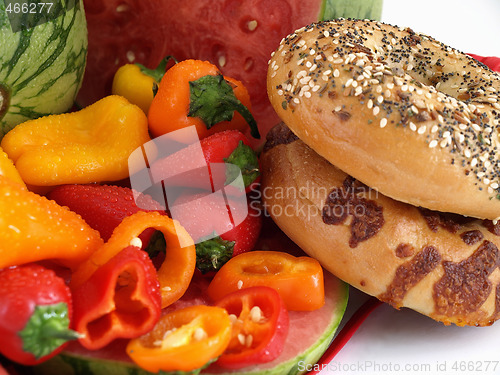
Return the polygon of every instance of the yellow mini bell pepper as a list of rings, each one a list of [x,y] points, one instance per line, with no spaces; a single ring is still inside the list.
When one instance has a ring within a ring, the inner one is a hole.
[[[25,184],[16,168],[15,169],[14,163],[10,160],[8,156],[4,151],[4,150],[0,148],[0,175],[1,175],[11,180],[20,184],[25,187]]]
[[[159,83],[165,72],[166,66],[171,57],[165,57],[159,64],[157,68],[153,69],[149,69],[140,64],[127,64],[120,67],[116,72],[113,79],[112,88],[112,94],[123,96],[132,103],[138,106],[147,114],[152,101],[157,90]]]
[[[98,231],[93,229],[77,214],[51,200],[30,191],[4,176],[0,176],[0,236],[2,240],[0,247],[0,269],[43,260],[52,260],[60,264],[74,269],[87,259],[90,255],[103,246],[103,242]]]
[[[141,109],[120,96],[111,95],[77,112],[47,116],[22,123],[9,132],[2,140],[1,146],[13,161],[25,184],[39,186],[50,186],[73,183],[86,183],[106,181],[117,181],[129,176],[128,158],[134,150],[150,140],[148,130],[147,118]]]

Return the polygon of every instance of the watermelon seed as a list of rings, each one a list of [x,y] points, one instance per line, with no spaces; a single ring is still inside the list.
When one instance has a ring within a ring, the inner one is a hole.
[[[135,59],[135,53],[133,51],[129,50],[126,54],[127,59],[130,63],[134,61]]]
[[[258,24],[259,23],[255,20],[252,20],[247,23],[248,30],[253,31],[257,28]]]
[[[224,55],[220,55],[222,56],[219,56],[218,61],[220,67],[224,67],[226,64],[226,57]]]
[[[253,68],[254,62],[254,60],[250,57],[245,60],[244,69],[244,70],[248,72],[249,71]]]
[[[121,4],[116,7],[116,12],[124,12],[129,10],[130,9],[129,5],[125,4]]]

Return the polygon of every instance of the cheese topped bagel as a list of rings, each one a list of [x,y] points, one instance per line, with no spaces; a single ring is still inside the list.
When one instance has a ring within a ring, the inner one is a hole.
[[[363,184],[340,170],[320,156],[281,124],[270,131],[261,157],[262,171],[262,199],[267,212],[283,231],[309,255],[315,258],[328,270],[351,285],[397,308],[405,307],[410,308],[446,324],[486,326],[500,318],[500,223],[495,224],[491,221],[475,219],[418,208],[389,198]]]
[[[278,115],[300,139],[337,167],[367,185],[394,199],[430,209],[480,218],[495,219],[500,218],[500,163],[499,156],[500,98],[500,75],[472,58],[425,35],[374,21],[340,19],[307,26],[284,38],[270,60],[268,72],[268,95]]]

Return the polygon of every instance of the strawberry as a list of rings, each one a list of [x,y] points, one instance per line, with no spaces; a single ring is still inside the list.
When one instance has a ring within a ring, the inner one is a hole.
[[[130,188],[111,185],[62,185],[57,187],[48,194],[48,198],[51,199],[77,213],[88,223],[88,225],[98,231],[106,242],[111,235],[113,231],[124,218],[133,214],[139,211],[156,211],[165,212],[159,203],[155,201],[150,197],[145,195],[141,195],[141,207],[151,207],[151,210],[146,210],[138,207],[134,198],[134,192]],[[143,244],[147,244],[154,230],[151,228],[144,232],[141,237]]]

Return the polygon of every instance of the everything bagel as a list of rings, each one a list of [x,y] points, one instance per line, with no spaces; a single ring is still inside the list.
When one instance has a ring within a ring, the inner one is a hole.
[[[273,106],[280,117],[300,139],[337,167],[365,184],[394,199],[430,209],[480,218],[495,219],[500,218],[500,165],[499,156],[500,98],[500,76],[472,58],[423,34],[373,21],[341,19],[309,25],[286,37],[271,58],[268,73],[268,93]]]
[[[446,324],[485,326],[491,324],[500,317],[500,223],[494,225],[492,221],[469,218],[422,209],[391,199],[375,191],[344,173],[313,151],[284,126],[280,125],[271,130],[261,158],[263,176],[262,181],[262,197],[267,211],[282,230],[309,255],[319,260],[326,269],[353,286],[397,308],[408,307]]]

